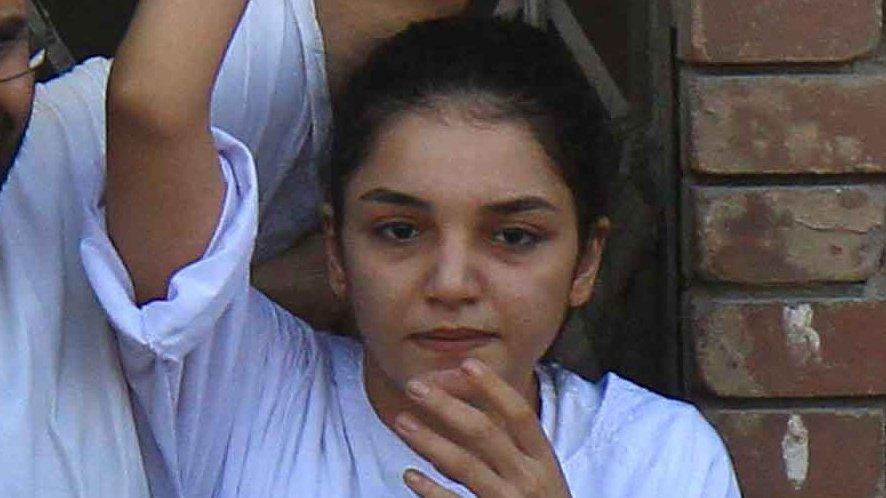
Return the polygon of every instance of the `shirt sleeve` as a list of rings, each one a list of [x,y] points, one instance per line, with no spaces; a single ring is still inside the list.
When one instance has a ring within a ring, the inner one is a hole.
[[[92,285],[114,324],[125,339],[130,339],[163,358],[179,361],[198,344],[205,333],[226,309],[248,290],[248,265],[256,229],[256,179],[251,155],[244,146],[222,131],[213,130],[221,167],[227,187],[221,217],[210,243],[201,259],[177,272],[170,281],[166,300],[152,302],[140,309],[134,306],[134,290],[129,276],[106,231],[100,191],[91,193],[92,201],[88,207],[81,250],[85,269]]]
[[[315,16],[313,0],[251,0],[229,46],[217,79],[212,102],[212,125],[224,130],[246,146],[253,154],[257,170],[258,209],[260,224],[255,259],[264,260],[288,248],[298,238],[317,224],[317,209],[322,197],[317,176],[317,163],[323,159],[331,117],[327,88],[322,36]]]
[[[227,134],[215,129],[214,134],[227,187],[220,223],[203,257],[173,274],[166,299],[136,307],[131,279],[105,231],[99,190],[87,208],[85,236],[80,246],[85,271],[117,334],[124,372],[133,394],[133,410],[153,496],[211,496],[222,475],[226,451],[231,442],[238,412],[262,386],[257,377],[269,351],[287,350],[299,358],[315,356],[312,331],[289,315],[284,315],[259,293],[249,288],[249,261],[256,229],[256,179],[249,150]],[[282,336],[289,342],[280,344]]]

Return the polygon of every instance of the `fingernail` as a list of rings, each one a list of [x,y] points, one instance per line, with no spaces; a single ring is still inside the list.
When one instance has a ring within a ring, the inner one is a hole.
[[[431,389],[424,383],[420,381],[416,380],[412,380],[407,383],[407,391],[412,397],[417,398],[422,398],[428,395]]]
[[[408,484],[417,485],[421,483],[421,478],[417,471],[413,469],[407,469],[403,474],[404,479]]]
[[[469,358],[464,360],[461,366],[468,373],[475,376],[480,376],[485,372],[486,366],[480,361],[473,358]]]
[[[419,428],[415,420],[408,414],[402,413],[396,417],[395,422],[396,428],[402,432],[416,432]]]

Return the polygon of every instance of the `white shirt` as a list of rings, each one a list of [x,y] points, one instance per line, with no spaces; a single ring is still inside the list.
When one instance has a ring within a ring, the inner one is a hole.
[[[83,195],[103,182],[104,122],[104,95],[110,61],[95,58],[51,82],[37,86],[33,114],[21,151],[0,194],[0,497],[145,497],[148,491],[115,338],[83,272],[78,251],[83,225]],[[322,40],[310,0],[252,0],[225,62],[214,97],[213,120],[256,150],[261,188],[262,238],[259,244],[265,257],[279,250],[314,223],[314,211],[319,198],[312,158],[321,155],[330,118],[323,61]]]
[[[125,372],[136,398],[136,417],[144,441],[146,467],[157,497],[237,496],[260,497],[414,497],[400,477],[409,466],[419,469],[467,497],[469,492],[438,473],[383,424],[369,403],[362,379],[362,348],[357,342],[315,331],[249,287],[249,257],[256,228],[256,185],[248,151],[228,135],[215,134],[228,189],[220,224],[203,258],[179,271],[171,281],[167,300],[136,307],[130,278],[104,231],[96,189],[82,250],[87,274],[118,333]],[[559,367],[539,367],[541,423],[560,461],[573,496],[593,498],[735,498],[740,496],[727,451],[713,429],[692,406],[653,394],[611,374],[595,385]]]

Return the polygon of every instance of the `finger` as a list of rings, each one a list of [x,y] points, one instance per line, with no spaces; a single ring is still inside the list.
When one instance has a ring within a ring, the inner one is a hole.
[[[409,414],[404,412],[396,417],[394,427],[398,434],[411,448],[424,457],[442,473],[455,481],[460,483],[472,490],[477,495],[491,498],[504,496],[502,492],[507,484],[484,462],[467,450],[438,434]]]
[[[457,441],[463,444],[492,468],[504,476],[512,476],[521,474],[527,458],[504,429],[495,423],[493,419],[480,410],[433,384],[428,384],[412,379],[407,385],[407,394],[428,414],[440,421],[446,429],[450,430]]]
[[[553,456],[550,444],[540,425],[537,413],[522,395],[478,359],[468,358],[462,364],[462,368],[471,382],[477,389],[479,394],[504,422],[509,434],[518,447],[528,455],[537,458],[544,458]]]
[[[460,498],[460,496],[454,492],[445,488],[426,475],[415,469],[409,469],[402,475],[405,483],[414,493],[423,498]]]
[[[465,372],[460,367],[449,369],[432,371],[420,374],[415,378],[428,384],[437,386],[454,396],[470,403],[476,398],[476,388],[473,386]]]

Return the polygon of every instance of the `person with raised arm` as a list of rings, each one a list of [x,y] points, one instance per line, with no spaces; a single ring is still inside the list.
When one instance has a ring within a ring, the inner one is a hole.
[[[149,497],[127,386],[121,368],[117,342],[85,277],[79,255],[84,201],[103,187],[105,144],[105,89],[112,60],[96,57],[45,83],[35,84],[34,71],[46,57],[40,35],[29,29],[27,0],[0,0],[0,358],[0,496],[79,497]],[[321,196],[315,181],[317,168],[326,153],[331,116],[329,83],[340,80],[360,58],[340,58],[369,46],[411,20],[443,15],[464,7],[464,0],[377,0],[363,13],[340,0],[252,0],[244,13],[220,69],[212,99],[212,122],[245,144],[255,158],[258,182],[259,226],[253,263],[259,269],[256,283],[321,324],[334,320],[339,311],[326,286],[316,212]],[[278,285],[280,268],[297,277]],[[178,49],[200,51],[200,43]],[[147,84],[167,76],[152,74]]]
[[[378,46],[343,86],[338,100],[324,220],[329,279],[333,291],[351,302],[359,338],[335,336],[316,330],[249,286],[249,260],[256,234],[257,182],[250,150],[210,122],[209,88],[245,0],[216,1],[208,16],[201,0],[154,0],[138,9],[109,85],[107,225],[96,192],[81,252],[89,278],[119,335],[125,372],[132,387],[148,472],[157,496],[457,497],[736,498],[740,495],[728,453],[714,430],[693,406],[656,395],[610,373],[593,383],[542,359],[572,310],[590,300],[610,226],[606,214],[619,152],[600,100],[560,40],[520,23],[457,17],[417,23]],[[172,67],[187,68],[149,87],[141,82]],[[200,53],[175,50],[201,41]],[[145,186],[154,182],[169,186],[162,194]],[[128,209],[127,199],[139,199],[140,210]],[[172,215],[184,226],[169,226]]]

